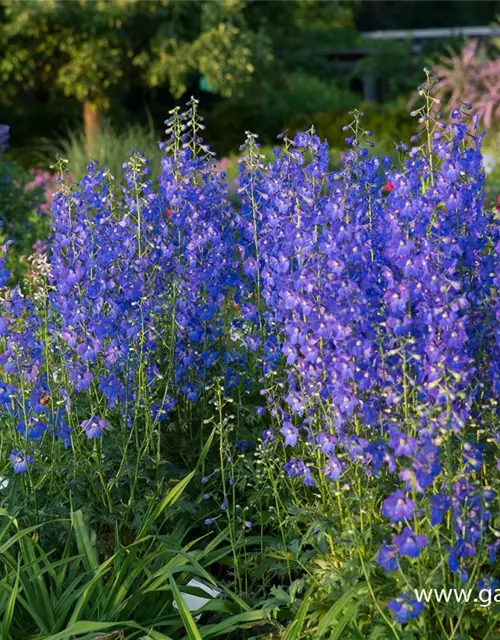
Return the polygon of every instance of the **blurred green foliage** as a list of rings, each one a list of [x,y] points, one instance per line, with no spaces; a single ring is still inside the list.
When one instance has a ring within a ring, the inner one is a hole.
[[[246,129],[260,133],[262,143],[272,144],[277,133],[287,128],[306,128],[312,123],[337,146],[342,139],[341,125],[350,109],[360,104],[363,78],[372,77],[379,99],[388,105],[370,107],[381,139],[390,139],[403,128],[405,138],[408,125],[404,102],[421,81],[423,64],[451,43],[432,40],[418,53],[408,41],[363,40],[360,32],[385,29],[488,24],[494,19],[498,3],[446,0],[423,12],[421,1],[345,0],[326,2],[319,0],[234,0],[177,2],[170,0],[145,1],[137,0],[0,0],[0,121],[12,125],[14,155],[24,166],[43,165],[46,159],[29,151],[41,135],[55,139],[81,127],[82,103],[90,103],[97,114],[106,109],[117,131],[145,121],[144,113],[149,110],[156,125],[156,139],[162,136],[160,124],[171,106],[191,94],[201,99],[201,109],[207,119],[208,141],[221,156],[237,149]]]
[[[45,239],[48,235],[50,224],[50,218],[42,209],[45,202],[44,188],[33,184],[33,176],[15,162],[8,160],[4,160],[0,156],[0,245],[12,240],[9,252],[7,265],[12,275],[12,282],[18,282],[26,272],[27,266],[27,257],[33,253],[33,246],[36,241]]]
[[[123,130],[118,131],[107,118],[100,123],[98,141],[92,153],[92,159],[108,169],[113,176],[120,176],[123,171],[122,164],[128,161],[134,150],[139,150],[146,155],[150,163],[153,179],[159,174],[162,153],[159,148],[159,140],[150,119],[148,128],[137,125],[130,125]],[[54,157],[58,156],[67,160],[72,179],[77,181],[82,179],[87,173],[87,166],[91,158],[87,152],[84,130],[76,129],[68,132],[66,136],[55,142],[49,139],[42,140],[40,145],[43,150],[46,165],[54,162]]]
[[[410,116],[406,98],[401,98],[385,105],[364,102],[358,103],[357,108],[364,114],[362,120],[364,128],[373,132],[373,139],[379,152],[386,153],[391,153],[395,152],[394,142],[409,142],[409,138],[416,132],[416,121]],[[345,145],[344,140],[347,134],[341,128],[351,120],[345,110],[326,110],[314,113],[311,120],[321,138],[327,138],[331,146],[344,149]],[[299,115],[291,118],[288,122],[288,128],[292,131],[299,131],[307,128],[309,119]]]
[[[159,0],[155,2],[142,2],[138,0],[46,0],[42,2],[27,0],[12,0],[1,3],[3,21],[0,26],[0,38],[3,54],[0,60],[0,76],[3,80],[5,96],[12,99],[24,90],[35,88],[42,83],[82,102],[88,100],[102,108],[109,105],[113,88],[120,87],[122,93],[136,76],[147,86],[156,86],[167,83],[173,95],[178,98],[185,90],[190,73],[200,73],[206,77],[214,91],[225,96],[231,96],[254,72],[257,60],[266,58],[266,39],[262,34],[249,29],[244,18],[243,5],[239,0],[181,3]]]

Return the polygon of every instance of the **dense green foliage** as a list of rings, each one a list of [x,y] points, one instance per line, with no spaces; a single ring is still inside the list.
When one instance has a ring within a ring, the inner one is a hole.
[[[242,130],[249,129],[261,134],[263,142],[271,143],[276,132],[293,125],[294,121],[316,121],[314,114],[331,112],[327,119],[337,119],[340,113],[359,104],[362,78],[368,73],[374,78],[379,99],[397,102],[383,120],[384,126],[395,112],[400,96],[403,100],[416,85],[424,60],[454,42],[429,41],[417,55],[406,42],[363,41],[360,32],[380,29],[487,24],[495,17],[495,2],[442,2],[430,12],[422,12],[418,2],[359,1],[323,2],[317,0],[240,2],[235,0],[220,2],[155,2],[139,1],[87,2],[56,0],[42,2],[0,1],[0,79],[0,120],[12,125],[16,157],[27,166],[44,161],[29,149],[37,146],[34,137],[64,137],[68,128],[78,129],[82,114],[82,103],[87,103],[87,130],[104,109],[121,130],[132,123],[145,122],[145,110],[152,112],[154,123],[160,123],[164,113],[181,94],[203,96],[211,145],[222,155],[236,150]],[[344,63],[338,52],[355,52],[352,62]],[[393,133],[389,125],[385,138],[390,139]]]
[[[33,251],[33,246],[37,240],[44,240],[49,232],[50,218],[47,214],[46,196],[43,187],[34,183],[34,177],[18,164],[10,161],[4,161],[0,158],[0,243],[12,242],[8,264],[14,280],[18,280],[27,271],[27,258]]]

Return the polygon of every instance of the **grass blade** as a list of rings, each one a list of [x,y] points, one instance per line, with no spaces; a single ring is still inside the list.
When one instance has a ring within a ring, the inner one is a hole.
[[[299,609],[296,617],[293,621],[291,626],[287,630],[284,636],[283,640],[300,640],[302,631],[306,617],[310,602],[310,598],[312,591],[312,587],[310,587],[306,593]]]
[[[175,485],[168,493],[157,507],[146,517],[138,534],[137,539],[141,538],[144,536],[151,526],[166,509],[176,503],[192,479],[195,472],[192,471]]]
[[[329,629],[339,618],[339,616],[343,610],[354,598],[357,595],[357,591],[350,590],[340,596],[321,619],[314,636],[314,640],[321,640]]]
[[[3,615],[3,619],[0,626],[1,630],[0,638],[8,638],[10,634],[9,630],[11,626],[18,593],[19,588],[20,574],[20,558],[19,560],[18,569],[16,574],[16,578],[7,602]]]
[[[172,575],[169,576],[170,583],[175,601],[176,602],[187,633],[190,640],[203,640],[203,639],[191,614],[183,599],[181,592]]]

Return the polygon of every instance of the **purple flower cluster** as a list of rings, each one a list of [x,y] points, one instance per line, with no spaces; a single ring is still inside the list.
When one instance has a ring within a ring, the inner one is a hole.
[[[40,208],[41,211],[45,214],[49,214],[51,209],[54,195],[59,189],[59,179],[55,174],[39,169],[34,169],[30,172],[33,177],[31,181],[24,186],[26,190],[42,188],[44,192],[44,201]],[[66,176],[67,181],[71,179],[71,176]]]
[[[217,367],[228,387],[240,383],[250,389],[257,378],[273,423],[263,431],[264,451],[280,452],[285,477],[308,486],[338,482],[354,471],[390,488],[381,497],[381,511],[388,534],[378,551],[377,562],[388,574],[405,571],[437,546],[446,552],[449,570],[466,580],[476,554],[487,547],[491,560],[498,552],[489,527],[496,497],[488,482],[489,465],[498,458],[497,403],[500,380],[500,240],[498,218],[483,205],[484,174],[477,118],[470,118],[466,106],[453,112],[450,124],[440,121],[431,93],[424,108],[415,111],[423,126],[410,146],[397,145],[403,160],[397,167],[392,158],[373,154],[372,133],[362,128],[362,115],[355,110],[346,129],[348,150],[338,171],[330,171],[328,146],[312,129],[285,140],[271,164],[264,165],[255,136],[249,133],[240,160],[237,204],[228,197],[227,186],[199,135],[203,127],[193,100],[186,114],[171,112],[158,186],[151,183],[147,159],[135,151],[124,167],[124,184],[116,190],[108,172],[91,162],[86,176],[76,186],[63,183],[53,202],[53,236],[50,242],[49,277],[30,297],[17,288],[4,291],[0,324],[0,407],[13,428],[11,460],[16,473],[26,473],[49,435],[59,436],[67,447],[75,437],[93,440],[140,423],[152,430],[181,397],[196,403]],[[401,624],[419,615],[424,606],[403,595],[388,607]],[[4,246],[0,286],[7,282]],[[239,440],[235,450],[248,451],[253,443]],[[439,538],[445,526],[450,536]]]
[[[439,527],[448,513],[455,523],[454,544],[448,546],[449,568],[464,578],[478,547],[490,537],[488,526],[495,492],[480,487],[487,460],[494,459],[499,438],[493,425],[479,442],[474,423],[490,414],[498,396],[500,303],[496,294],[500,280],[498,221],[484,206],[484,174],[477,117],[470,118],[468,105],[452,112],[451,123],[443,123],[433,105],[438,103],[428,94],[430,107],[414,111],[424,125],[411,146],[397,145],[404,159],[397,168],[391,158],[371,154],[371,132],[363,130],[361,114],[353,112],[346,144],[351,146],[339,171],[329,172],[327,149],[312,130],[285,141],[270,167],[262,167],[255,138],[248,138],[240,176],[242,238],[246,237],[244,271],[254,284],[246,316],[259,342],[269,406],[290,457],[283,468],[290,479],[301,478],[306,485],[315,484],[315,471],[336,482],[352,465],[367,475],[389,477],[397,489],[383,501],[382,513],[395,529],[391,545],[383,544],[377,559],[387,572],[399,571],[401,557],[416,558],[432,542],[415,528],[430,516],[434,527]],[[276,374],[284,376],[284,395],[271,391]],[[262,438],[269,446],[275,433],[267,428]]]
[[[17,431],[12,443],[17,449],[41,450],[45,434],[60,436],[68,447],[73,437],[101,438],[110,424],[121,426],[143,425],[151,430],[176,404],[176,393],[195,401],[208,381],[208,371],[223,360],[229,368],[231,355],[221,339],[229,302],[238,292],[238,260],[225,184],[197,134],[201,124],[193,100],[186,114],[175,109],[169,122],[159,186],[152,185],[147,159],[137,151],[124,166],[123,184],[116,188],[108,171],[90,162],[87,175],[76,185],[63,181],[52,203],[53,233],[49,245],[48,276],[28,297],[18,288],[6,291],[2,305],[0,360],[4,384],[0,404]],[[5,286],[8,273],[4,268],[1,285]]]

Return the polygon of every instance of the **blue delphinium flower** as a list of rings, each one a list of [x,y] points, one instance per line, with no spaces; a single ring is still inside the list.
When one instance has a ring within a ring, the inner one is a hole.
[[[442,492],[430,497],[431,507],[431,525],[434,526],[438,525],[442,523],[445,516],[450,507],[450,499],[448,495]]]
[[[314,484],[314,482],[311,471],[304,462],[303,460],[298,460],[293,458],[284,464],[284,469],[290,478],[294,478],[298,476],[303,476],[305,486],[310,486]]]
[[[401,555],[415,558],[419,556],[420,552],[428,543],[427,537],[422,535],[415,534],[409,527],[405,527],[400,535],[393,536],[393,543]]]
[[[337,481],[340,477],[344,468],[340,460],[333,454],[328,457],[327,461],[323,467],[322,472],[328,480],[333,481]]]
[[[27,473],[29,465],[30,467],[34,462],[33,457],[22,452],[18,450],[13,450],[9,457],[13,467],[14,473]]]
[[[405,456],[411,458],[418,448],[418,441],[412,437],[393,426],[390,426],[390,434],[389,445],[394,451],[394,456]]]
[[[247,440],[240,440],[236,442],[235,446],[238,451],[242,453],[246,453],[251,450],[254,446],[254,442]]]
[[[0,407],[16,441],[30,440],[30,452],[45,447],[51,433],[70,446],[75,406],[89,406],[97,413],[80,425],[89,439],[100,438],[111,421],[117,428],[157,428],[181,399],[193,404],[201,399],[214,371],[224,380],[225,392],[235,386],[249,392],[258,385],[268,404],[255,410],[260,418],[266,410],[278,429],[262,426],[262,455],[285,450],[284,473],[312,487],[314,480],[349,483],[354,468],[361,485],[380,476],[382,513],[393,525],[412,519],[415,531],[429,527],[449,527],[450,548],[442,546],[450,569],[463,580],[484,548],[493,563],[499,546],[492,536],[497,509],[495,494],[485,475],[500,443],[495,412],[500,385],[500,227],[497,217],[484,206],[484,174],[476,120],[471,129],[466,107],[456,110],[449,125],[426,113],[421,121],[432,124],[427,135],[415,137],[414,146],[396,145],[403,158],[399,166],[372,153],[371,132],[363,131],[361,115],[355,111],[346,129],[348,149],[339,167],[331,172],[328,146],[312,129],[286,141],[266,165],[255,136],[249,133],[242,150],[235,207],[228,198],[227,185],[213,167],[212,155],[201,139],[196,100],[185,114],[174,108],[168,121],[159,185],[153,184],[147,159],[136,151],[124,165],[123,184],[116,190],[106,170],[90,162],[86,176],[74,186],[65,183],[54,199],[48,277],[42,303],[17,287],[3,291],[0,307],[1,368]],[[414,558],[432,540],[407,527],[379,550],[377,561],[388,573],[397,570],[399,556]],[[397,620],[404,623],[422,609],[405,595],[390,604]],[[34,460],[17,446],[11,457],[16,472],[25,473]],[[0,287],[8,285],[7,244],[0,249]],[[469,436],[470,426],[482,424],[485,406],[488,425]],[[235,449],[245,452],[250,446],[240,440]]]
[[[397,490],[387,498],[384,501],[382,509],[382,514],[389,519],[393,524],[411,518],[416,507],[415,502],[408,497],[403,490]]]
[[[108,421],[94,416],[86,420],[81,423],[81,427],[86,434],[88,439],[98,438],[97,439],[102,437],[104,430],[110,426]]]
[[[299,430],[288,421],[285,422],[280,430],[284,437],[285,441],[285,445],[293,447],[297,444],[299,434]]]
[[[463,444],[462,453],[462,458],[464,465],[464,470],[466,473],[470,473],[478,471],[482,468],[483,462],[482,448],[480,445],[476,445],[472,443],[467,442]]]
[[[419,601],[407,594],[403,594],[403,595],[389,601],[388,606],[396,621],[400,624],[406,624],[411,619],[417,618],[423,611],[425,607],[424,603]]]
[[[263,431],[262,435],[262,439],[266,442],[270,442],[274,440],[275,434],[274,436],[274,432],[272,429],[268,428]]]
[[[390,573],[392,571],[397,571],[398,567],[398,561],[397,563],[398,553],[398,549],[393,545],[388,545],[385,541],[381,547],[378,554],[376,559],[378,564],[382,566],[386,572],[386,573]]]
[[[478,590],[493,592],[493,593],[500,587],[500,582],[496,579],[489,576],[484,576],[476,582]]]

